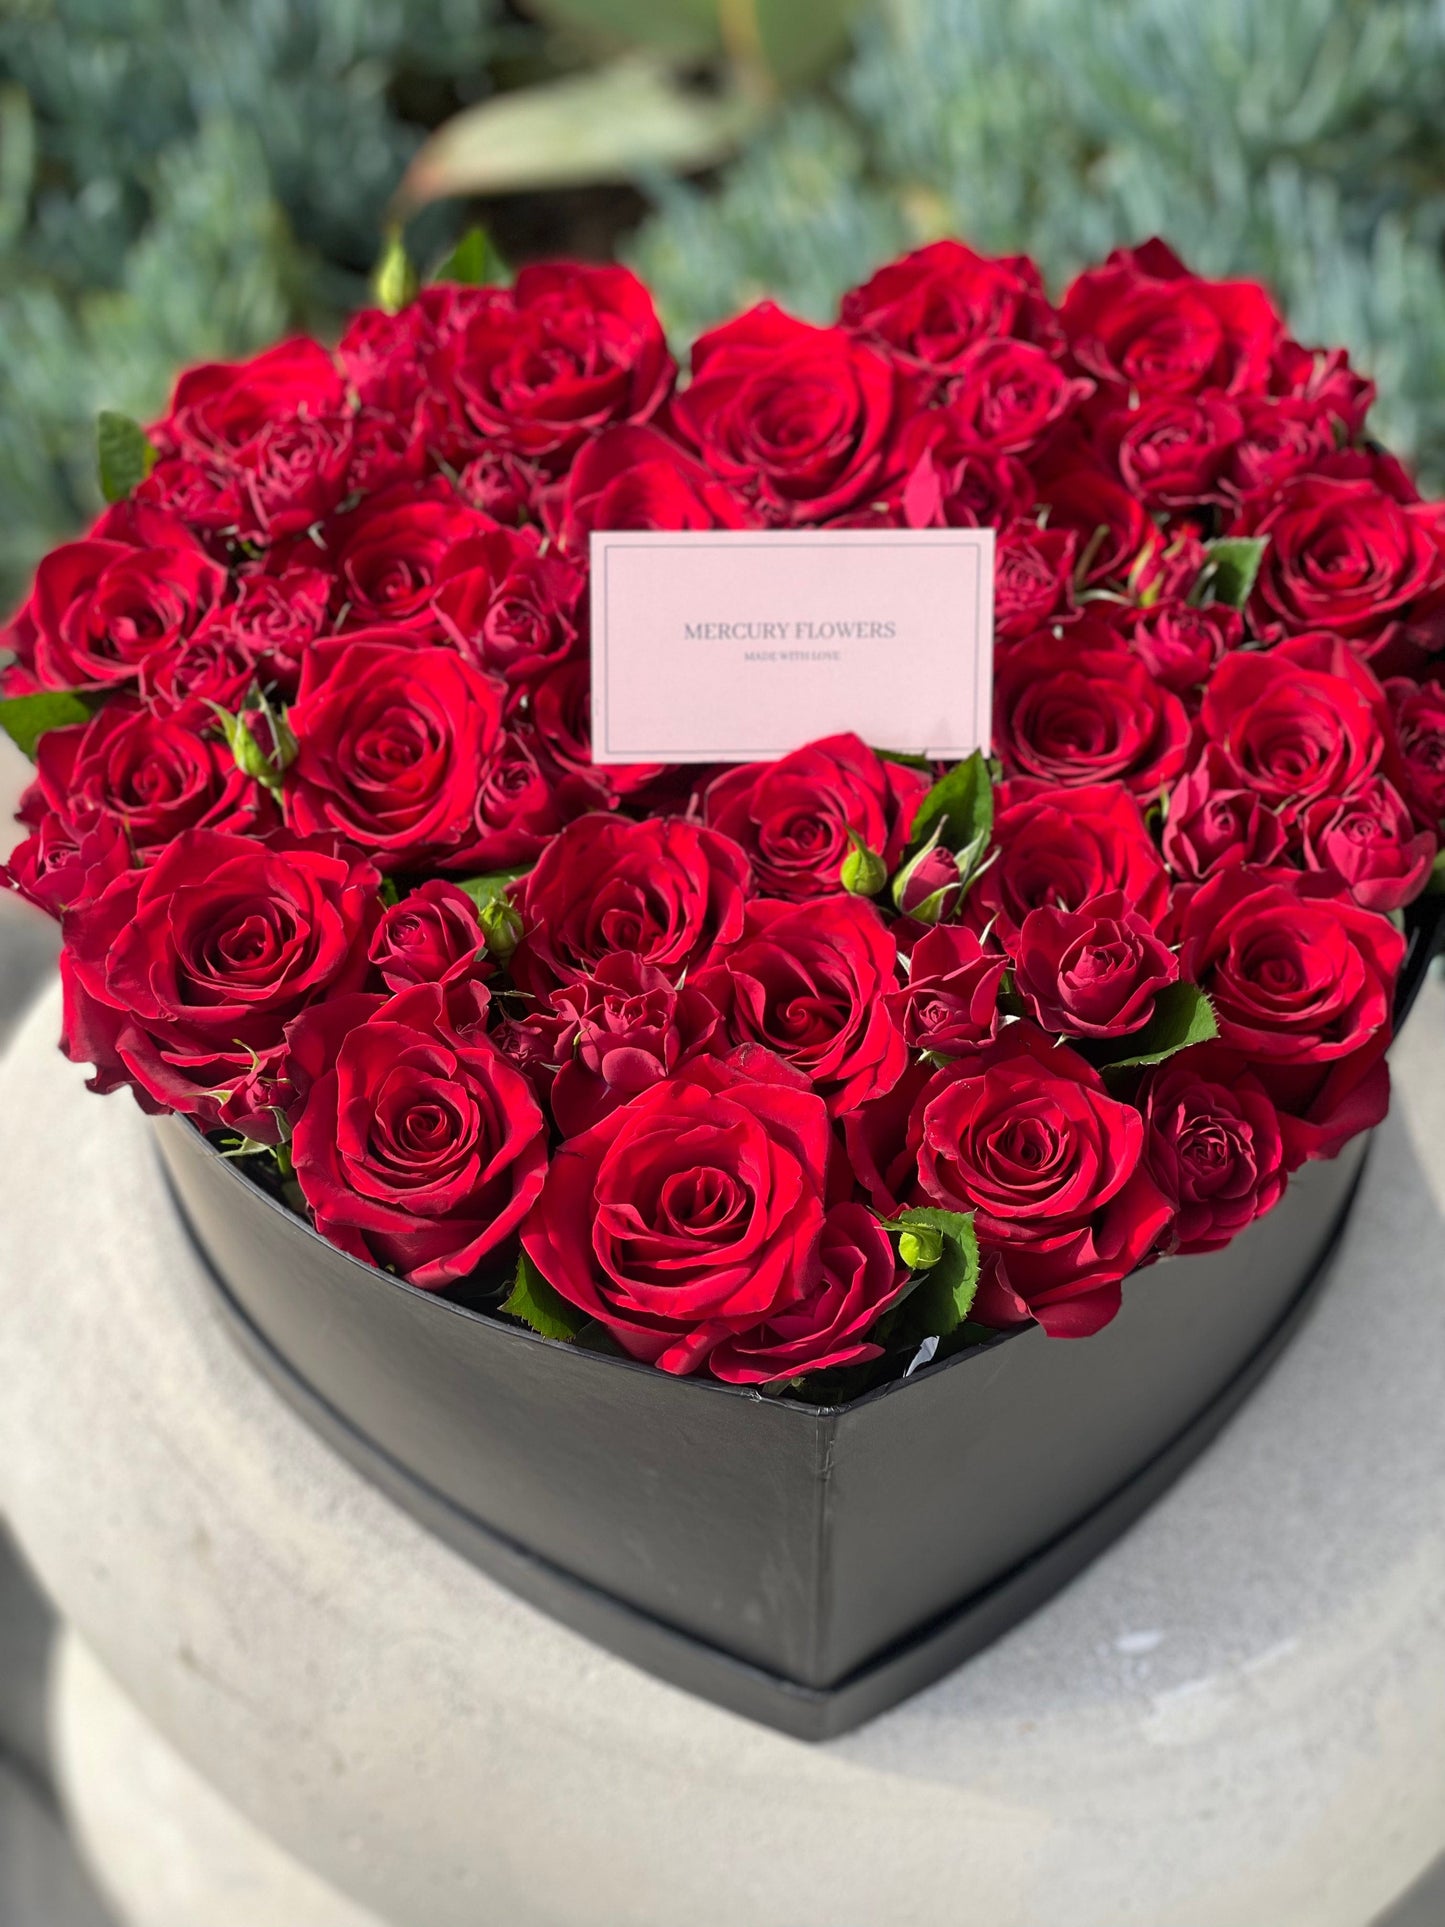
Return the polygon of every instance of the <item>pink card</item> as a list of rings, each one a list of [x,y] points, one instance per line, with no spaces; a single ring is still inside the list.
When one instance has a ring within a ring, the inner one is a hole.
[[[851,730],[876,747],[952,761],[989,746],[992,681],[994,531],[988,529],[750,532],[595,532],[591,535],[592,757],[597,764],[747,762],[774,759],[818,737]]]

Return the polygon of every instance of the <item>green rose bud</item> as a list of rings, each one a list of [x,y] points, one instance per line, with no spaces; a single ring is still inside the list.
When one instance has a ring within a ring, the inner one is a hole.
[[[855,837],[853,847],[843,861],[840,872],[840,880],[844,889],[850,893],[864,897],[874,897],[885,887],[888,873],[883,859]]]
[[[478,912],[478,919],[485,938],[487,954],[503,964],[512,956],[523,934],[522,918],[515,906],[503,896],[497,896],[482,905]]]
[[[921,1224],[909,1226],[902,1231],[899,1241],[899,1257],[911,1271],[928,1270],[940,1262],[944,1251],[944,1234],[936,1227]]]

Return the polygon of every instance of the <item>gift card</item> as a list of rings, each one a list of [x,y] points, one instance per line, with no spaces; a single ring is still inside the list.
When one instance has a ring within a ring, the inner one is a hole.
[[[753,762],[776,758],[814,739],[850,730],[877,748],[952,761],[989,746],[992,679],[994,532],[988,529],[653,532],[594,532],[591,537],[592,757],[597,764]]]

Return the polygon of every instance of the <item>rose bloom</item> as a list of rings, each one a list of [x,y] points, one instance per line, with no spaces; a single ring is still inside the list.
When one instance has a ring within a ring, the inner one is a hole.
[[[1143,505],[1108,471],[1091,448],[1066,442],[1047,456],[1034,472],[1040,496],[1048,505],[1048,528],[1075,534],[1083,587],[1098,587],[1108,584],[1137,587],[1148,564],[1162,551],[1164,538]]]
[[[1059,636],[1045,633],[1003,652],[995,685],[994,732],[999,755],[1009,773],[1071,787],[1121,779],[1137,794],[1147,798],[1176,777],[1184,766],[1189,736],[1188,719],[1180,699],[1154,682],[1140,661],[1123,648],[1107,646],[1109,632],[1101,626],[1080,627]]]
[[[1135,248],[1115,250],[1103,266],[1082,272],[1066,292],[1059,312],[1075,362],[1100,382],[1150,398],[1159,395],[1191,395],[1212,387],[1232,395],[1264,393],[1274,356],[1284,337],[1283,325],[1265,289],[1250,282],[1210,282],[1191,274],[1164,243],[1156,239]]]
[[[1028,912],[1045,904],[1070,909],[1111,890],[1120,890],[1135,910],[1157,927],[1169,907],[1168,879],[1137,802],[1121,784],[1100,784],[1058,791],[1036,783],[1004,782],[996,792],[991,851],[997,853],[972,886],[964,907],[966,922],[980,929],[992,924],[996,940],[1011,953]]]
[[[1031,911],[1023,922],[1016,948],[1015,987],[1030,1015],[1047,1030],[1065,1036],[1116,1037],[1138,1029],[1150,1019],[1158,992],[1179,978],[1178,960],[1146,919],[1133,912],[1122,892],[1115,891],[1091,900],[1071,911],[1043,905]]]
[[[578,818],[553,838],[515,892],[525,935],[511,962],[514,979],[530,996],[544,996],[559,985],[590,974],[613,951],[631,951],[675,981],[710,962],[740,936],[752,879],[746,855],[730,838],[678,818],[656,818],[641,822],[595,813]]]
[[[758,518],[684,449],[652,427],[620,427],[607,430],[581,448],[564,481],[546,502],[549,523],[567,551],[581,560],[587,555],[588,537],[594,529],[625,531],[739,529],[757,526]]]
[[[441,879],[430,879],[384,910],[373,935],[367,956],[389,989],[396,992],[424,983],[448,983],[483,974],[484,938],[473,899],[457,885]]]
[[[1014,641],[1076,614],[1073,579],[1078,556],[1078,536],[1072,531],[1041,526],[1024,519],[1001,529],[996,537],[994,594],[996,638],[1000,641]]]
[[[1210,1043],[1178,1053],[1148,1073],[1137,1098],[1145,1118],[1145,1161],[1153,1180],[1175,1209],[1171,1249],[1182,1255],[1220,1249],[1257,1217],[1272,1209],[1285,1191],[1286,1173],[1280,1124],[1272,1102],[1242,1060]]]
[[[704,795],[704,817],[709,826],[731,837],[747,854],[762,893],[798,902],[842,891],[841,870],[855,839],[882,858],[890,873],[898,866],[918,804],[931,785],[926,773],[881,758],[855,735],[845,734],[819,740],[772,763],[737,766],[716,777]]]
[[[884,1002],[902,1031],[908,1048],[947,1055],[990,1040],[999,1024],[998,999],[1008,959],[1000,952],[986,948],[976,933],[960,925],[940,924],[924,933],[912,947],[906,985],[885,992]]]
[[[531,264],[520,270],[512,286],[483,289],[464,324],[451,336],[440,365],[467,427],[480,442],[519,453],[556,475],[586,439],[613,424],[648,422],[670,391],[675,371],[652,300],[644,285],[623,268],[560,262]]]
[[[1239,407],[1241,430],[1220,471],[1220,484],[1226,495],[1236,498],[1270,493],[1296,475],[1310,471],[1335,452],[1333,420],[1328,408],[1319,402],[1295,397],[1244,398]]]
[[[1188,900],[1181,925],[1181,969],[1208,992],[1216,1014],[1221,1046],[1244,1054],[1281,1114],[1289,1169],[1310,1157],[1332,1157],[1352,1136],[1382,1120],[1388,1105],[1389,1080],[1384,1054],[1391,1037],[1393,1000],[1406,940],[1387,918],[1335,896],[1332,880],[1289,871],[1234,868],[1221,872]]]
[[[1195,884],[1232,865],[1266,866],[1275,863],[1283,854],[1286,842],[1285,828],[1255,788],[1247,784],[1228,755],[1218,744],[1208,743],[1196,765],[1181,778],[1169,796],[1162,841],[1163,856],[1176,877]]]
[[[262,682],[276,685],[288,700],[296,695],[304,654],[330,624],[328,608],[334,580],[327,571],[287,559],[273,573],[270,566],[240,571],[234,583],[234,597],[212,613],[197,633],[196,642],[213,642],[218,637],[233,638],[255,656]],[[162,664],[153,671],[148,668],[142,672],[142,687],[160,687],[168,673]]]
[[[1135,1108],[1109,1097],[1100,1076],[1084,1059],[1027,1023],[1017,1023],[975,1055],[936,1073],[915,1105],[919,1189],[928,1200],[952,1210],[972,1212],[986,1271],[972,1314],[982,1323],[1005,1326],[1036,1320],[1051,1337],[1091,1335],[1115,1315],[1121,1301],[1120,1280],[1149,1256],[1168,1225],[1171,1208],[1142,1163],[1143,1119]]]
[[[216,708],[235,714],[243,710],[262,679],[258,658],[248,643],[227,628],[208,624],[171,656],[151,659],[142,667],[138,687],[141,700],[153,715],[181,723],[198,732],[216,728]]]
[[[1033,262],[1022,256],[987,259],[956,240],[944,239],[919,249],[879,269],[867,283],[844,294],[838,315],[844,327],[885,351],[914,378],[940,385],[958,372],[970,350],[977,344],[1008,336],[1036,343],[1056,354],[1063,343],[1060,328]]]
[[[230,470],[278,420],[303,415],[323,419],[336,415],[345,406],[344,382],[330,356],[313,340],[300,337],[281,342],[245,362],[201,364],[186,371],[177,381],[166,416],[151,433],[158,447],[204,466]]]
[[[676,1374],[696,1373],[724,1340],[772,1321],[816,1292],[832,1136],[822,1099],[791,1084],[756,1080],[714,1059],[701,1058],[667,1082],[655,1084],[555,1153],[540,1197],[521,1232],[523,1245],[538,1270],[563,1298],[600,1322],[629,1353]]]
[[[898,398],[898,378],[889,362],[839,329],[818,328],[789,317],[769,302],[699,338],[692,351],[692,381],[673,400],[670,422],[680,437],[721,482],[752,503],[768,521],[784,525],[825,521],[855,508],[883,489]]]
[[[1445,816],[1445,687],[1438,680],[1417,684],[1407,678],[1392,678],[1385,686],[1400,751],[1403,784],[1420,827],[1436,830]]]
[[[638,1093],[672,1075],[716,1040],[721,1027],[718,1011],[702,989],[692,984],[676,989],[662,972],[631,952],[619,951],[603,958],[592,973],[552,992],[550,1013],[529,1020],[547,1035],[546,1054],[558,1067],[550,1089],[551,1110],[564,1137],[578,1136]]]
[[[378,629],[316,643],[305,659],[298,701],[288,716],[299,750],[286,776],[284,798],[288,821],[303,834],[336,831],[370,852],[387,871],[437,864],[455,868],[468,863],[477,839],[476,802],[484,766],[500,742],[504,687],[448,648],[419,645]]]
[[[896,982],[897,950],[890,932],[874,906],[857,897],[843,896],[816,903],[792,904],[756,898],[747,906],[742,933],[716,966],[699,974],[697,985],[721,1013],[725,1029],[735,1043],[764,1045],[804,1074],[837,1116],[884,1092],[896,1081],[906,1063],[906,1045],[883,996]]]
[[[336,591],[345,625],[354,630],[380,625],[397,625],[432,632],[439,630],[435,599],[443,565],[458,545],[495,527],[490,518],[464,504],[445,483],[429,484],[425,492],[406,485],[369,499],[348,515],[338,519],[331,532],[335,547]]]
[[[468,660],[515,685],[533,680],[578,650],[587,580],[581,570],[554,552],[546,553],[535,529],[499,529],[458,542],[443,558],[438,572],[435,611],[442,630]]]
[[[1217,603],[1196,607],[1179,598],[1168,598],[1133,613],[1120,635],[1158,684],[1181,696],[1189,696],[1210,678],[1227,653],[1238,648],[1243,640],[1243,622],[1239,612],[1226,604]]]
[[[960,428],[971,434],[979,447],[993,452],[1023,457],[1043,445],[1052,429],[1093,392],[1093,382],[1069,378],[1046,351],[1027,343],[998,338],[977,343],[961,357],[948,387],[950,412]]]
[[[291,1029],[288,1042],[299,1059],[311,1057],[309,1089],[293,1127],[292,1152],[296,1177],[322,1235],[355,1258],[390,1269],[421,1289],[438,1290],[466,1276],[509,1243],[541,1189],[547,1165],[544,1119],[527,1081],[473,1024],[459,1030],[441,984],[422,984],[378,1002],[363,1022],[340,1025],[325,1005],[303,1016]]]
[[[106,513],[89,536],[55,548],[39,562],[32,592],[3,637],[36,687],[106,689],[134,682],[148,659],[166,657],[181,647],[225,593],[226,570],[209,557],[183,525],[154,509],[128,508]]]
[[[899,440],[897,488],[905,526],[916,528],[945,527],[1001,527],[1031,514],[1038,495],[1029,471],[1015,457],[980,449],[967,427],[947,406],[918,413],[903,423]]]
[[[1244,429],[1240,411],[1221,394],[1208,393],[1197,396],[1158,396],[1130,409],[1117,409],[1106,414],[1096,429],[1095,444],[1112,464],[1125,486],[1151,510],[1176,510],[1219,499],[1221,474]]]
[[[32,831],[12,851],[8,862],[0,867],[0,887],[11,888],[55,919],[96,899],[112,881],[132,867],[132,853],[119,819],[98,813],[77,818],[46,811]]]
[[[129,1082],[143,1109],[190,1113],[206,1128],[224,1124],[265,1142],[278,1141],[272,1087],[282,1076],[285,1026],[312,1003],[361,986],[368,970],[367,949],[379,910],[378,873],[367,861],[330,838],[305,841],[278,835],[267,842],[205,829],[182,831],[147,870],[121,874],[100,896],[65,919],[61,971],[65,997],[63,1048],[70,1059],[97,1067],[90,1087],[107,1093]]]
[[[1398,909],[1415,899],[1427,884],[1436,853],[1438,839],[1432,830],[1416,830],[1406,803],[1392,784],[1379,777],[1363,780],[1343,798],[1324,798],[1311,805],[1302,816],[1301,853],[1306,866],[1338,879],[1361,908],[1382,912]]]

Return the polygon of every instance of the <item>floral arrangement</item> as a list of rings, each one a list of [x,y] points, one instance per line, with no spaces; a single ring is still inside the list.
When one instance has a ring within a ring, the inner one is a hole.
[[[619,268],[532,265],[507,286],[444,281],[353,320],[336,349],[292,339],[242,365],[192,368],[153,428],[101,418],[101,473],[112,505],[88,535],[49,554],[11,627],[0,719],[37,762],[8,883],[63,921],[64,1051],[150,1110],[182,1113],[342,1250],[429,1291],[462,1291],[539,1331],[732,1383],[835,1393],[1030,1320],[1059,1337],[1091,1334],[1117,1311],[1123,1278],[1160,1254],[1216,1250],[1280,1199],[1290,1173],[1381,1119],[1405,909],[1430,884],[1445,797],[1445,516],[1364,433],[1372,390],[1340,353],[1301,348],[1261,287],[1196,278],[1158,241],[1108,258],[1051,305],[1029,260],[989,260],[946,240],[886,266],[818,327],[764,304],[703,336],[680,377],[645,287]],[[995,756],[935,769],[840,735],[761,766],[594,768],[588,755],[587,542],[592,529],[839,526],[997,528]]]

